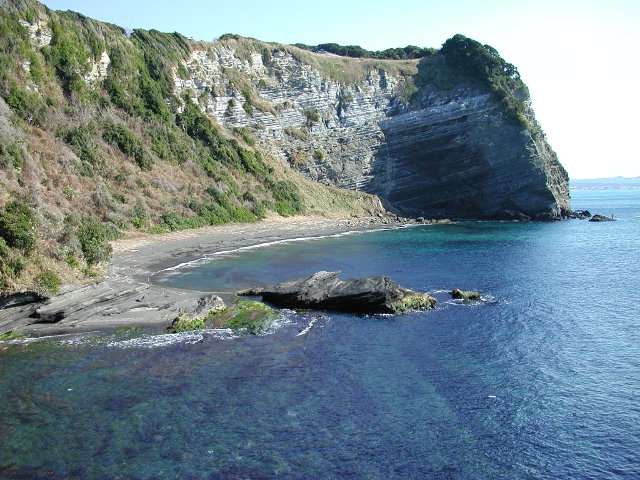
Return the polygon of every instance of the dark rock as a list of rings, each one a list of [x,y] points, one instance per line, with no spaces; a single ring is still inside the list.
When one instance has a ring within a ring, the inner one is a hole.
[[[326,272],[322,271],[304,279],[299,279],[265,287],[252,288],[238,293],[242,295],[261,295],[263,300],[279,307],[330,310],[357,313],[395,313],[413,309],[427,309],[435,307],[436,300],[428,295],[403,288],[386,276],[377,276],[355,279],[342,280],[338,278],[340,272]]]
[[[482,300],[480,294],[476,291],[467,291],[461,290],[457,288],[450,292],[451,297],[454,299],[460,299],[466,302]]]
[[[31,291],[24,291],[26,292],[21,292],[4,295],[0,296],[0,309],[11,308],[30,304],[44,301],[49,298],[44,296],[39,293]]]
[[[538,221],[544,221],[548,222],[561,220],[561,217],[549,212],[542,212],[535,215],[534,219]]]
[[[577,210],[573,212],[573,216],[576,218],[581,219],[589,218],[592,216],[590,212],[587,210]]]
[[[598,214],[596,214],[592,216],[592,218],[588,221],[593,222],[601,222],[614,221],[614,220],[613,216],[606,216]]]
[[[520,211],[516,211],[507,209],[501,212],[498,216],[499,219],[517,221],[530,221],[531,217]]]

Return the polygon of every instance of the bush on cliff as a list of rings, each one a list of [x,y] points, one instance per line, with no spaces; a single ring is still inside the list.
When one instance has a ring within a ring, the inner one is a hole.
[[[56,273],[48,269],[44,269],[35,279],[35,284],[36,290],[44,294],[54,294],[58,293],[60,289],[61,283],[60,279]]]
[[[24,267],[24,263],[20,255],[19,255],[10,248],[2,237],[0,237],[0,292],[8,288],[11,283],[19,276]]]
[[[528,89],[521,79],[517,68],[500,57],[499,53],[491,46],[482,44],[461,34],[457,34],[445,42],[439,52],[445,56],[447,64],[466,77],[479,82],[490,89],[502,103],[507,113],[510,117],[526,126],[528,122],[525,117],[527,108],[525,101],[529,96]]]
[[[23,202],[12,200],[6,204],[5,208],[0,213],[0,236],[6,243],[10,247],[21,250],[26,253],[30,253],[35,248],[36,240],[36,235],[35,216],[33,210]]]
[[[401,48],[391,48],[380,51],[370,51],[356,45],[349,45],[345,46],[334,43],[328,43],[311,46],[298,43],[293,46],[315,52],[326,52],[346,57],[359,58],[367,58],[382,59],[397,60],[416,59],[435,54],[435,49],[429,48],[423,48],[411,45]]]
[[[150,170],[153,164],[153,160],[147,153],[143,144],[136,136],[136,135],[123,125],[113,123],[108,125],[103,135],[104,140],[116,147],[124,154],[135,159],[136,163],[144,170]]]
[[[108,241],[117,237],[108,226],[99,222],[96,218],[89,216],[81,218],[76,233],[78,241],[86,263],[91,266],[107,260],[111,257],[112,248]]]

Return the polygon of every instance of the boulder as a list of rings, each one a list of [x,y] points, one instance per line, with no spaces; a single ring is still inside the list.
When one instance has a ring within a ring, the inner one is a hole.
[[[457,288],[450,292],[451,297],[454,299],[460,299],[466,302],[482,300],[480,294],[476,291],[467,291],[461,290]]]
[[[413,309],[429,309],[435,307],[436,300],[428,295],[403,288],[386,276],[375,276],[363,278],[340,280],[339,276],[340,272],[330,272],[320,271],[307,278],[294,280],[266,287],[258,287],[238,292],[238,295],[261,296],[263,300],[279,307],[329,310],[364,314],[375,313],[396,313]]]
[[[212,294],[199,297],[195,304],[187,301],[181,303],[176,303],[175,306],[177,306],[186,314],[194,317],[206,315],[212,311],[220,311],[226,308],[224,301],[219,296]]]
[[[589,221],[592,222],[599,222],[614,221],[614,220],[613,216],[606,216],[598,214],[594,214]]]

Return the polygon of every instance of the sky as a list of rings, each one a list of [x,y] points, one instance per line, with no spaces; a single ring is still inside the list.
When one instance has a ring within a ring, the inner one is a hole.
[[[299,0],[108,0],[44,0],[45,5],[58,10],[74,10],[96,19],[111,22],[126,28],[144,28],[179,33],[198,40],[212,40],[225,33],[234,33],[267,41],[314,44],[331,42],[361,46],[373,50],[412,45],[438,48],[449,37],[460,33],[496,48],[504,59],[516,66],[530,90],[534,109],[548,140],[572,179],[623,176],[640,176],[640,14],[640,0],[509,0],[392,0],[323,0],[319,3]]]

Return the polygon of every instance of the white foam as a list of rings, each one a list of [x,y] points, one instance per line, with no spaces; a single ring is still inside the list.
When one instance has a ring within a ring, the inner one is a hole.
[[[261,336],[270,335],[274,333],[281,328],[285,326],[293,323],[293,315],[295,312],[289,310],[281,311],[281,315],[271,323],[265,332],[258,334]]]
[[[313,326],[317,321],[320,317],[316,317],[312,319],[307,326],[307,327],[297,334],[297,336],[300,336],[305,335],[311,330]]]
[[[12,344],[28,344],[41,341],[50,340],[57,340],[61,343],[68,344],[77,344],[84,343],[89,340],[93,340],[93,335],[100,333],[96,331],[90,331],[92,332],[74,333],[52,335],[9,340],[5,341],[5,343]]]
[[[204,334],[197,332],[182,332],[184,333],[153,335],[145,335],[127,340],[110,342],[106,345],[109,347],[122,348],[149,348],[164,347],[177,344],[193,344],[201,342],[204,340]]]

